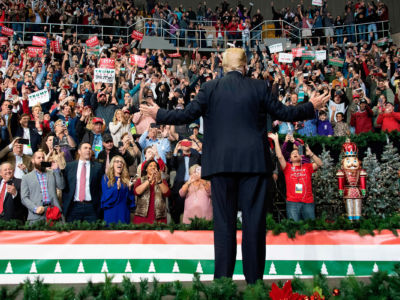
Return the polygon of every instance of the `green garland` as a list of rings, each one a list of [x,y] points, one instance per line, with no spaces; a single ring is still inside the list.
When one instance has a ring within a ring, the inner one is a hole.
[[[87,299],[116,300],[158,300],[165,299],[188,300],[198,300],[202,299],[213,300],[255,300],[270,299],[271,287],[260,281],[253,285],[246,286],[243,290],[239,289],[235,282],[227,278],[218,279],[208,284],[201,282],[198,274],[194,274],[192,285],[187,286],[178,281],[169,283],[159,283],[155,278],[150,285],[147,279],[143,280],[139,283],[133,283],[125,276],[121,284],[112,284],[113,277],[105,275],[105,283],[89,283],[77,293],[72,287],[63,289],[44,284],[42,279],[38,278],[33,282],[27,280],[16,288],[2,287],[0,291],[0,299],[21,299],[21,292],[24,299],[35,300],[78,299],[83,300]],[[400,299],[400,265],[397,263],[392,274],[380,271],[371,275],[370,281],[366,283],[360,282],[354,277],[347,277],[341,280],[339,287],[330,287],[327,278],[320,274],[315,275],[313,282],[305,281],[295,278],[290,281],[294,293],[307,296],[318,294],[318,298],[310,299],[351,299],[355,300],[378,299]],[[282,287],[283,283],[278,281],[278,286]]]
[[[400,229],[400,215],[397,214],[386,218],[381,218],[377,217],[371,218],[365,218],[358,222],[350,222],[347,218],[340,216],[330,221],[325,214],[320,218],[315,220],[311,220],[296,222],[289,219],[284,219],[279,223],[275,221],[271,215],[267,215],[267,230],[271,231],[275,235],[283,233],[287,233],[290,238],[295,238],[296,234],[301,235],[314,230],[325,230],[329,231],[336,230],[353,230],[357,232],[361,235],[374,235],[374,231],[380,231],[386,229],[392,231],[397,237],[397,230]],[[151,224],[112,224],[108,226],[104,221],[99,221],[95,223],[82,222],[64,223],[57,223],[53,225],[43,222],[39,222],[32,224],[27,222],[24,224],[18,221],[0,221],[0,230],[33,230],[56,231],[87,230],[168,230],[172,232],[176,230],[188,231],[189,230],[213,230],[213,222],[202,219],[195,218],[190,225],[182,224],[165,224],[161,223]],[[241,224],[238,220],[237,228],[241,230]]]

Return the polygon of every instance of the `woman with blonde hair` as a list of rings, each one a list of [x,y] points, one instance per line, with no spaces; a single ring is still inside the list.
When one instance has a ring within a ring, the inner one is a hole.
[[[104,219],[108,224],[121,222],[122,223],[130,223],[130,210],[135,208],[134,194],[131,188],[132,184],[129,175],[125,161],[121,156],[117,155],[112,158],[108,171],[103,177],[102,182],[102,186],[101,207],[104,211]]]
[[[201,179],[201,167],[197,164],[196,164],[189,168],[189,172],[190,178],[182,187],[179,191],[180,196],[185,199],[185,204],[184,208],[183,221],[184,224],[190,224],[192,219],[196,217],[200,218],[204,218],[207,220],[212,220],[213,215],[212,211],[211,194],[211,187],[210,182],[205,180]]]
[[[113,141],[114,145],[118,145],[118,142],[121,141],[121,138],[124,133],[129,133],[130,135],[130,125],[128,121],[124,116],[124,112],[120,109],[116,109],[114,114],[113,121],[109,123],[109,128],[112,138],[113,136]]]

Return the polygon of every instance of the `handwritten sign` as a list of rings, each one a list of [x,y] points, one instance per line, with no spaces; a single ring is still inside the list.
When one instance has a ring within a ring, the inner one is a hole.
[[[32,107],[38,103],[42,104],[43,103],[49,102],[50,98],[49,93],[47,89],[42,89],[42,90],[29,94],[28,97],[29,107]]]
[[[45,37],[33,36],[32,41],[32,45],[37,46],[41,46],[39,47],[46,46],[47,42],[47,39]]]
[[[278,61],[282,63],[293,63],[293,57],[292,53],[285,53],[281,52],[280,54],[279,52],[279,56]]]
[[[99,41],[97,36],[94,36],[92,37],[87,40],[86,41],[86,45],[89,47],[94,47],[98,45],[99,45]]]
[[[94,71],[94,82],[110,83],[111,84],[115,82],[115,71],[114,69],[96,68]]]
[[[283,51],[283,47],[282,43],[277,43],[279,44],[270,45],[269,47],[270,53],[284,52]]]
[[[131,35],[131,36],[133,39],[141,41],[143,38],[144,34],[138,31],[134,30]]]
[[[99,64],[99,68],[110,69],[114,69],[115,67],[115,59],[109,58],[101,58]]]

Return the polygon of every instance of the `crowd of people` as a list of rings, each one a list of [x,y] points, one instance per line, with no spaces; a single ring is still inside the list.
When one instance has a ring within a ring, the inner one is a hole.
[[[26,46],[10,36],[0,49],[1,66],[0,71],[1,106],[0,119],[0,218],[5,220],[16,219],[33,222],[48,219],[61,219],[67,222],[104,220],[108,223],[141,223],[168,222],[168,214],[175,223],[189,223],[193,217],[212,219],[212,209],[210,183],[201,178],[201,164],[203,124],[202,119],[190,124],[171,126],[158,125],[154,119],[140,111],[139,106],[156,104],[163,109],[185,110],[200,91],[202,83],[223,77],[222,49],[204,56],[197,48],[187,52],[166,53],[162,50],[142,49],[139,40],[128,43],[110,38],[99,41],[99,54],[90,53],[75,33],[55,37],[47,32],[42,32],[47,41],[40,55],[31,56]],[[400,49],[387,41],[385,45],[376,43],[375,33],[371,30],[363,42],[353,43],[349,36],[328,46],[306,41],[303,47],[307,50],[326,50],[326,60],[317,60],[307,57],[295,57],[292,63],[279,62],[279,52],[273,53],[263,43],[256,41],[253,51],[246,47],[248,64],[246,76],[264,81],[275,99],[289,106],[299,106],[307,103],[313,93],[330,93],[331,99],[325,108],[315,112],[315,118],[294,123],[282,122],[271,117],[267,126],[281,170],[291,179],[296,168],[310,181],[312,172],[322,165],[320,159],[307,147],[299,154],[299,142],[292,137],[295,133],[305,136],[345,136],[364,132],[400,130],[399,98],[400,94]],[[101,23],[106,17],[136,17],[137,10],[126,2],[110,2],[114,7],[109,15],[91,1],[88,7],[66,4],[65,12],[84,10],[91,16],[90,22],[97,21]],[[223,12],[221,20],[217,18],[215,23],[231,22],[230,15],[241,15],[247,23],[251,12],[240,7],[235,12],[225,0],[215,13],[201,4],[197,13],[190,10],[180,14],[176,8],[173,18],[211,18]],[[115,79],[111,83],[97,82],[94,71],[106,57],[114,62]],[[293,194],[287,194],[288,202],[314,203],[309,189],[302,189],[288,179],[287,184],[299,189]],[[312,204],[301,207],[288,204],[288,218],[314,218]],[[20,3],[8,6],[11,11],[22,8],[17,15],[6,12],[7,21],[24,21],[22,11],[29,10],[29,4]],[[39,91],[47,91],[48,99],[37,103],[30,96]],[[131,54],[145,57],[145,65],[141,67],[131,59]],[[166,7],[158,4],[147,8],[161,16]],[[273,132],[288,135],[281,151],[277,137]],[[50,41],[59,41],[61,50],[57,54]],[[52,13],[55,4],[42,2],[49,7],[43,12]],[[68,14],[64,13],[53,21],[63,23]],[[258,12],[252,17],[262,22],[262,15]],[[343,61],[339,66],[331,63],[334,59]],[[308,180],[302,184],[304,188],[311,186]],[[357,9],[364,5],[362,0]]]

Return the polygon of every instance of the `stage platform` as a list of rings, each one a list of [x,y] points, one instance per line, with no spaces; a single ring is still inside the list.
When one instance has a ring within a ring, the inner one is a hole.
[[[106,273],[114,276],[114,282],[120,282],[125,275],[135,282],[143,278],[156,278],[161,281],[192,281],[194,271],[200,273],[202,280],[212,280],[214,266],[213,235],[212,231],[176,231],[172,233],[168,231],[113,231],[77,231],[65,232],[43,231],[0,231],[0,284],[16,284],[22,282],[27,278],[35,278],[39,276],[47,283],[66,284],[86,283],[89,279],[96,283],[104,281]],[[319,272],[330,277],[343,277],[348,275],[367,276],[379,270],[393,271],[394,264],[400,262],[400,237],[396,236],[390,231],[385,230],[373,236],[369,235],[362,237],[354,231],[313,231],[290,240],[285,233],[275,236],[271,233],[267,233],[267,253],[264,279],[279,279],[290,278],[295,275],[301,278],[308,278]],[[237,262],[234,274],[234,280],[243,280],[241,246],[241,232],[238,232]]]

